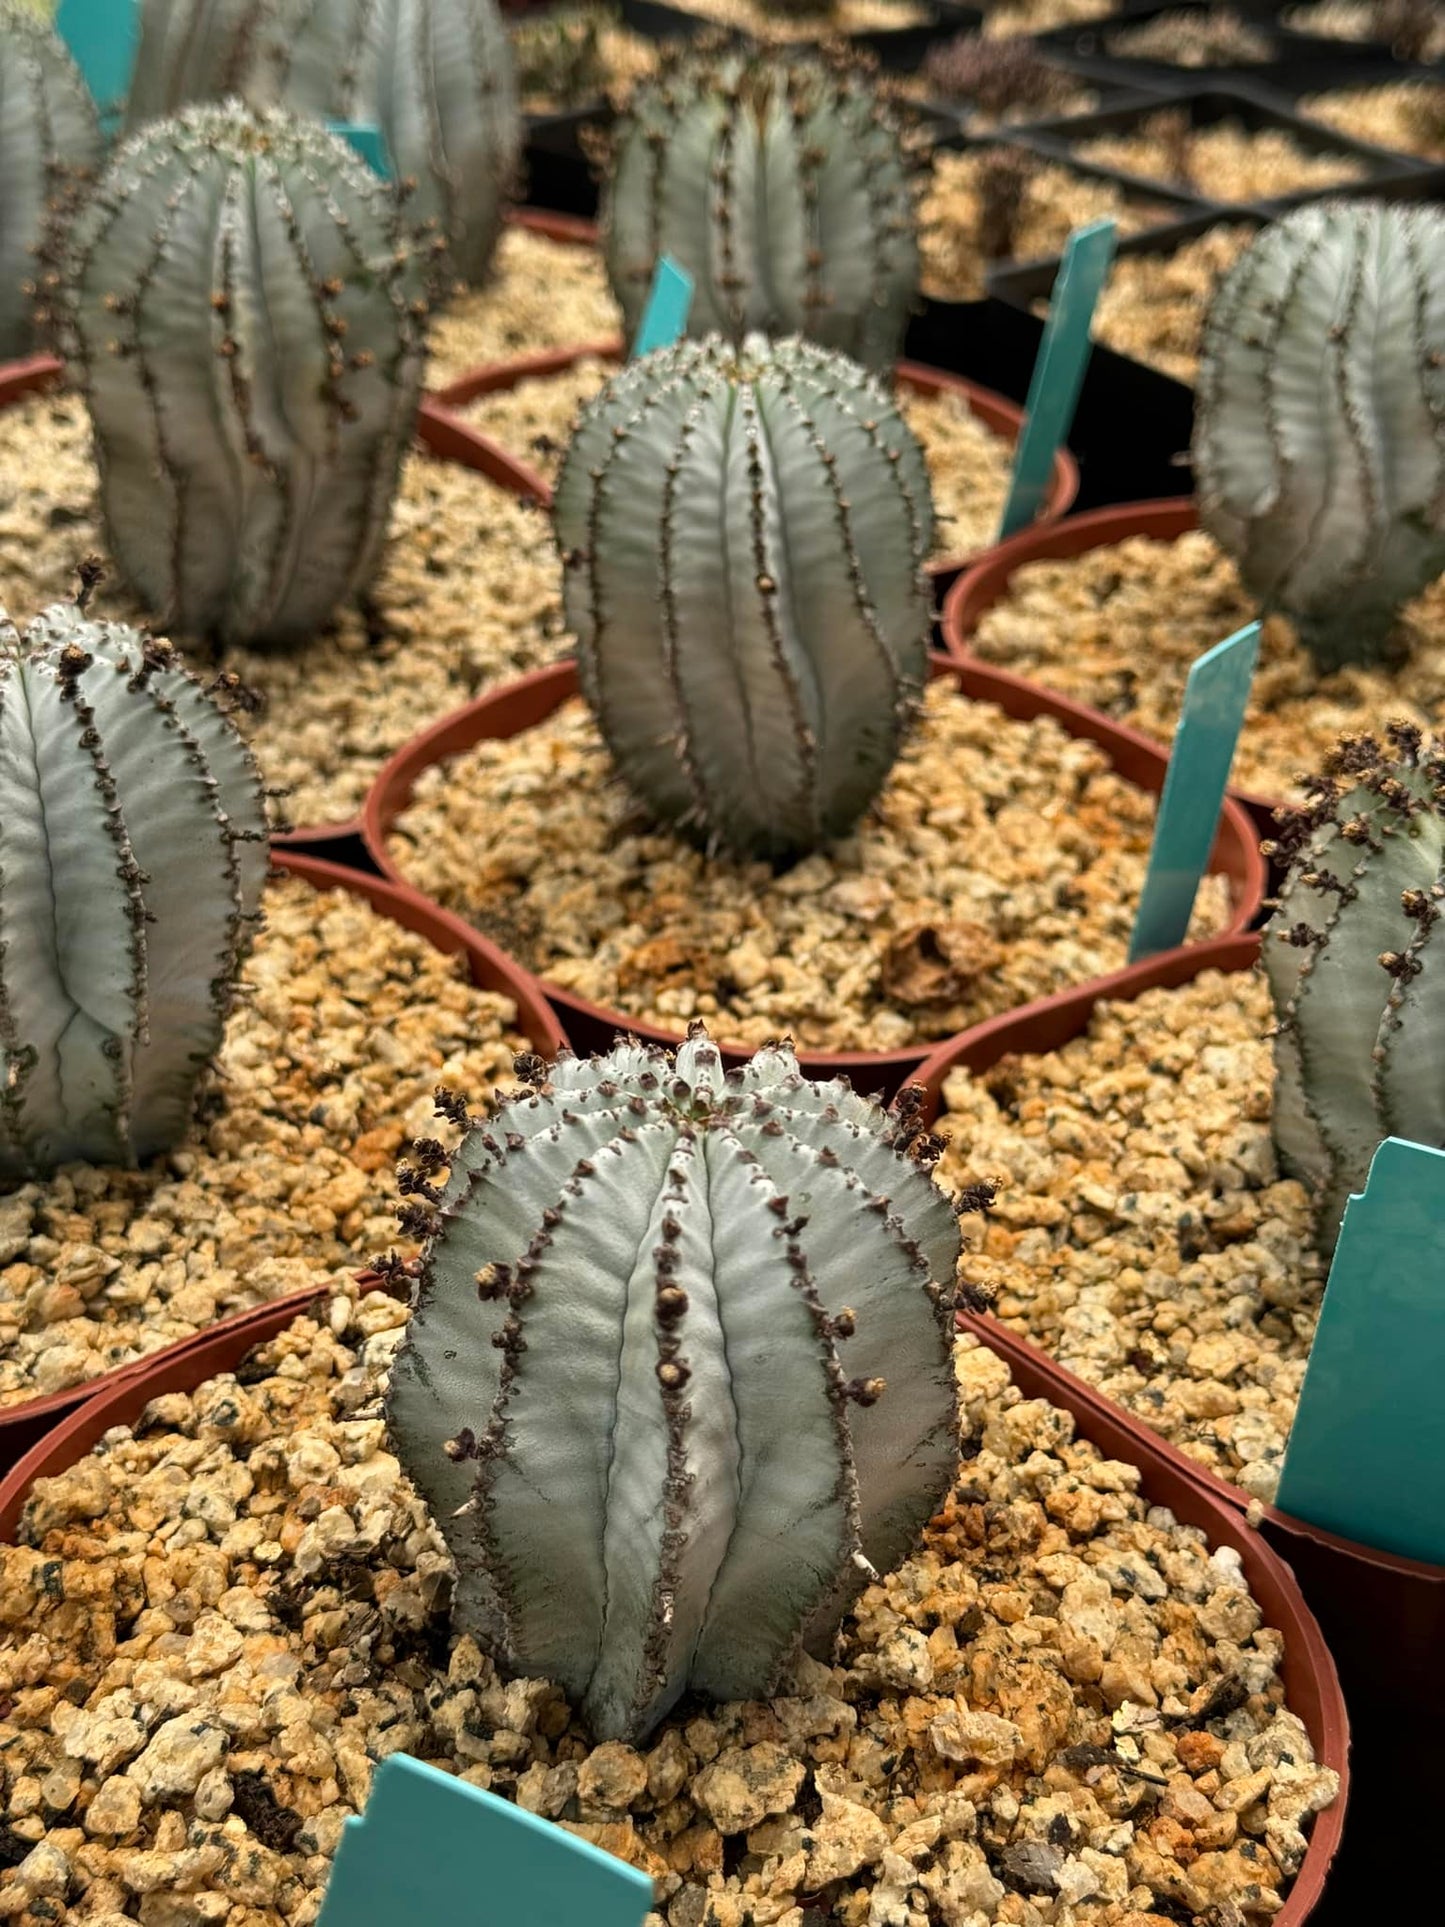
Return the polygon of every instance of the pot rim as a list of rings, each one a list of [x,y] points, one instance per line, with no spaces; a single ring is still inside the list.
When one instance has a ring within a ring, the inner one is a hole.
[[[1339,1795],[1314,1821],[1304,1859],[1273,1927],[1302,1927],[1319,1901],[1342,1839],[1350,1788],[1350,1725],[1333,1657],[1288,1565],[1230,1508],[1205,1489],[1181,1478],[1152,1435],[1120,1437],[1117,1407],[1097,1410],[1097,1396],[1045,1357],[982,1320],[961,1313],[957,1323],[1010,1364],[1027,1396],[1042,1396],[1074,1415],[1084,1438],[1102,1431],[1101,1449],[1140,1468],[1145,1491],[1169,1506],[1184,1523],[1201,1526],[1212,1545],[1229,1544],[1239,1553],[1250,1591],[1271,1625],[1284,1634],[1286,1703],[1306,1724],[1319,1762],[1339,1774]],[[35,1481],[69,1469],[113,1427],[133,1424],[151,1400],[167,1392],[192,1390],[207,1378],[233,1371],[251,1348],[278,1334],[299,1314],[331,1296],[327,1287],[319,1286],[240,1315],[224,1332],[218,1326],[148,1360],[126,1380],[97,1393],[27,1453],[0,1482],[0,1540],[12,1544],[29,1490]]]
[[[1258,961],[1261,937],[1255,932],[1181,948],[1006,1013],[940,1044],[922,1066],[917,1077],[925,1095],[920,1118],[929,1129],[940,1119],[943,1083],[955,1067],[978,1073],[1010,1055],[1048,1055],[1084,1032],[1097,1004],[1108,1001],[1131,1001],[1148,989],[1182,987],[1210,968],[1228,972],[1252,970]],[[1068,1383],[1072,1397],[1141,1445],[1145,1441],[1176,1474],[1194,1483],[1214,1502],[1264,1520],[1283,1535],[1321,1546],[1398,1578],[1445,1589],[1445,1565],[1437,1566],[1351,1541],[1269,1505],[1256,1506],[1249,1496],[1150,1428],[1130,1410],[1060,1364],[1035,1343],[1010,1330],[1005,1333],[1010,1353]]]
[[[567,659],[496,687],[428,727],[392,756],[376,777],[363,808],[363,839],[372,860],[386,877],[403,881],[405,873],[387,849],[387,836],[425,770],[460,754],[485,738],[510,736],[542,721],[578,690],[575,661]],[[951,677],[967,697],[994,702],[1021,720],[1045,714],[1103,747],[1121,775],[1158,795],[1163,783],[1168,755],[1154,742],[1052,692],[977,662],[960,663],[935,652],[929,660],[932,677]],[[1216,851],[1232,884],[1233,911],[1226,935],[1238,935],[1252,924],[1265,892],[1266,872],[1253,830],[1239,803],[1226,799]],[[913,1077],[937,1047],[920,1045],[889,1052],[799,1050],[799,1063],[813,1077],[875,1077],[888,1086]],[[685,1038],[542,981],[546,996],[563,1015],[593,1032],[623,1032],[675,1049]],[[737,1063],[751,1055],[751,1047],[719,1043],[725,1062]],[[1128,970],[1148,970],[1149,960]]]
[[[404,882],[369,875],[274,844],[271,853],[274,867],[321,890],[340,889],[365,899],[377,913],[423,937],[440,951],[466,956],[475,985],[510,997],[517,1009],[516,1025],[538,1053],[549,1059],[566,1047],[565,1033],[539,985],[522,967],[455,915],[432,903]],[[0,1463],[4,1462],[6,1433],[67,1413],[112,1386],[127,1382],[136,1372],[194,1342],[183,1339],[74,1386],[0,1408]],[[199,1336],[234,1328],[262,1306],[227,1314]]]
[[[1200,528],[1194,497],[1174,497],[1111,505],[1068,517],[1066,521],[1035,524],[985,554],[963,571],[946,594],[940,621],[945,652],[962,663],[981,664],[985,661],[969,644],[983,616],[1004,598],[1015,570],[1035,561],[1068,559],[1139,536],[1166,543]],[[1265,836],[1272,834],[1275,814],[1285,801],[1232,786],[1229,793],[1248,809]]]

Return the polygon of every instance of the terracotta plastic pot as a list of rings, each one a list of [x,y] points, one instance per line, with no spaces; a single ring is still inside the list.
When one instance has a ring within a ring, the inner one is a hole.
[[[1334,1656],[1355,1721],[1356,1763],[1372,1769],[1358,1778],[1364,1792],[1349,1838],[1350,1883],[1364,1899],[1393,1838],[1413,1837],[1410,1821],[1432,1825],[1441,1785],[1438,1751],[1439,1720],[1445,1716],[1445,1570],[1342,1539],[1271,1507],[1253,1507],[1245,1494],[1157,1435],[1129,1412],[1012,1332],[1005,1339],[1009,1362],[1068,1386],[1068,1397],[1050,1394],[1086,1416],[1085,1429],[1100,1440],[1109,1426],[1118,1456],[1167,1466],[1171,1479],[1192,1484],[1211,1504],[1258,1521],[1258,1531],[1293,1568]],[[1138,967],[1035,1003],[939,1046],[919,1071],[928,1123],[937,1119],[944,1080],[957,1067],[980,1073],[1007,1056],[1051,1053],[1085,1031],[1096,1003],[1136,996],[1148,988],[1181,986],[1207,969],[1246,970],[1258,959],[1258,935],[1168,952]],[[1001,1336],[990,1322],[989,1341],[1004,1351]]]
[[[436,452],[480,470],[524,496],[551,507],[552,486],[524,460],[453,412],[483,395],[515,387],[524,380],[546,378],[589,358],[623,361],[623,343],[615,337],[480,366],[436,391],[432,398],[428,445]],[[899,385],[925,395],[954,394],[961,398],[971,413],[995,434],[1013,445],[1022,429],[1023,410],[1010,401],[955,374],[903,359],[895,365]],[[1055,455],[1048,495],[1034,528],[1052,526],[1068,512],[1078,492],[1080,478],[1076,461],[1065,447]],[[951,579],[975,559],[969,554],[940,557],[928,565],[934,579]]]
[[[564,661],[497,688],[425,730],[388,761],[379,774],[363,809],[363,831],[371,859],[386,876],[403,881],[405,873],[387,849],[388,835],[424,772],[485,740],[508,738],[540,723],[578,691],[575,664]],[[1158,745],[1118,727],[1103,716],[1007,674],[976,663],[958,664],[935,654],[931,674],[952,677],[966,696],[996,704],[1015,719],[1052,716],[1072,735],[1099,743],[1122,778],[1158,795],[1168,762]],[[1252,825],[1238,805],[1228,803],[1210,864],[1229,878],[1232,904],[1231,935],[1249,929],[1262,902],[1266,872]],[[805,1072],[818,1078],[845,1077],[866,1091],[890,1094],[914,1075],[933,1047],[920,1045],[889,1053],[803,1051],[798,1054]],[[674,1048],[682,1037],[544,983],[573,1047],[580,1052],[606,1048],[619,1029]],[[746,1060],[750,1049],[721,1046],[729,1064]]]
[[[362,898],[383,916],[426,939],[440,951],[465,955],[474,984],[510,998],[517,1007],[517,1026],[538,1053],[549,1058],[565,1045],[565,1036],[551,1007],[535,980],[472,928],[401,883],[362,874],[273,845],[273,861],[279,869],[320,889],[340,889]],[[0,1471],[12,1465],[67,1415],[101,1391],[128,1381],[138,1371],[148,1369],[194,1341],[186,1340],[72,1388],[0,1409]],[[228,1332],[256,1314],[248,1310],[223,1319],[204,1336]]]
[[[1198,529],[1197,511],[1191,498],[1151,500],[1091,511],[1056,524],[1028,529],[989,552],[960,576],[946,596],[942,616],[942,635],[946,651],[957,661],[973,664],[983,661],[969,645],[982,617],[1005,596],[1014,571],[1032,562],[1067,559],[1138,536],[1166,543]],[[1235,789],[1231,792],[1250,813],[1264,838],[1274,834],[1274,814],[1281,800]]]
[[[1138,1440],[1117,1430],[1113,1408],[1095,1411],[1075,1382],[986,1322],[966,1318],[960,1322],[1006,1360],[1026,1395],[1045,1398],[1075,1414],[1081,1432],[1109,1455],[1140,1466],[1144,1491],[1153,1502],[1167,1505],[1181,1521],[1202,1528],[1211,1543],[1237,1549],[1250,1588],[1267,1621],[1284,1635],[1283,1673],[1289,1704],[1308,1729],[1318,1761],[1340,1774],[1340,1797],[1316,1819],[1304,1862],[1274,1927],[1303,1927],[1319,1903],[1344,1826],[1349,1786],[1350,1729],[1345,1704],[1329,1651],[1288,1569],[1234,1512],[1179,1476],[1157,1453],[1157,1440]],[[327,1294],[322,1290],[250,1312],[226,1328],[205,1333],[146,1363],[147,1369],[95,1396],[15,1466],[0,1485],[0,1539],[13,1543],[30,1489],[36,1480],[55,1476],[74,1465],[112,1427],[134,1424],[151,1400],[166,1393],[189,1393],[210,1376],[234,1371],[251,1348],[275,1336],[301,1311]]]

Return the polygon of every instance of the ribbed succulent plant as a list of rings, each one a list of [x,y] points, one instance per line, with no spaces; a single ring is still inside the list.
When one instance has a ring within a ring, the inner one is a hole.
[[[127,127],[132,130],[151,120],[171,115],[187,105],[221,100],[240,92],[261,31],[275,12],[276,0],[142,0],[139,39],[126,115]]]
[[[1445,213],[1434,207],[1339,201],[1302,208],[1261,233],[1222,281],[1208,313],[1204,336],[1193,455],[1201,523],[1235,559],[1245,584],[1264,606],[1290,616],[1322,670],[1379,657],[1399,608],[1445,570]]]
[[[218,697],[184,671],[168,647],[120,625],[93,621],[74,603],[54,605],[18,631],[0,610],[0,1180],[26,1178],[75,1160],[129,1166],[177,1142],[189,1124],[197,1081],[220,1043],[237,976],[255,931],[268,858],[264,791],[249,752]]]
[[[451,280],[477,286],[490,266],[517,171],[521,137],[512,52],[495,0],[278,0],[249,72],[246,97],[326,119],[379,125],[399,179],[413,183],[407,211],[415,222],[430,223],[449,245],[445,264]]]
[[[847,831],[880,789],[896,757],[912,706],[926,678],[931,598],[922,566],[932,547],[933,510],[922,450],[879,383],[859,367],[808,342],[749,339],[740,350],[715,336],[649,354],[614,377],[583,411],[557,483],[554,520],[563,559],[565,612],[577,639],[581,683],[622,775],[660,819],[709,846],[778,859]]]
[[[423,1142],[402,1177],[405,1228],[428,1237],[406,1343],[392,1372],[387,1413],[397,1452],[441,1528],[457,1564],[454,1619],[513,1670],[558,1680],[602,1737],[642,1737],[687,1690],[726,1700],[766,1695],[801,1648],[818,1649],[867,1579],[902,1558],[951,1485],[959,1455],[951,1338],[960,1209],[987,1205],[987,1186],[954,1205],[934,1185],[927,1169],[938,1144],[919,1132],[915,1090],[888,1114],[844,1084],[806,1081],[789,1049],[771,1046],[731,1073],[698,1028],[675,1057],[624,1038],[603,1058],[518,1065],[537,1087],[469,1130],[441,1187],[442,1145]]]
[[[48,323],[55,254],[79,198],[99,168],[104,148],[93,100],[65,46],[43,21],[11,0],[0,0],[0,360],[16,359],[35,351],[43,340]]]
[[[1333,1247],[1347,1198],[1363,1190],[1373,1153],[1388,1135],[1445,1148],[1445,940],[1433,936],[1445,913],[1445,741],[1425,741],[1414,725],[1392,724],[1384,744],[1366,735],[1343,740],[1305,807],[1280,813],[1274,853],[1288,860],[1288,876],[1264,939],[1263,958],[1277,1017],[1274,1134],[1284,1168],[1307,1184],[1315,1200],[1318,1242]]]
[[[669,61],[658,77],[639,86],[616,132],[603,216],[606,267],[630,333],[636,332],[659,255],[668,253],[693,276],[695,291],[689,326],[694,336],[716,331],[739,343],[748,332],[806,335],[871,367],[888,367],[896,356],[918,291],[920,264],[916,206],[916,162],[892,109],[878,98],[864,72],[830,56],[711,45]]]
[[[253,115],[233,104],[197,107],[146,127],[122,148],[74,229],[68,277],[68,350],[92,418],[108,539],[117,563],[163,627],[231,642],[277,642],[307,638],[374,573],[418,404],[424,359],[424,266],[403,241],[394,198],[340,139],[280,112]]]

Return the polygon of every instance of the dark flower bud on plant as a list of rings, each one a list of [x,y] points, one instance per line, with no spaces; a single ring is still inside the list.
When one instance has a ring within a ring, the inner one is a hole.
[[[279,112],[254,115],[231,102],[151,123],[122,147],[73,231],[65,290],[68,358],[91,412],[108,542],[117,563],[161,626],[231,643],[308,639],[375,571],[419,401],[425,337],[413,310],[423,269],[404,242],[394,197],[340,138]]]
[[[1323,671],[1378,658],[1399,609],[1445,570],[1445,215],[1437,207],[1339,201],[1304,207],[1260,233],[1221,282],[1210,307],[1204,332],[1193,454],[1201,523],[1234,559],[1246,586],[1264,607],[1288,615]]]
[[[30,9],[12,0],[0,0],[0,360],[18,359],[33,352],[48,333],[57,250],[80,197],[100,166],[104,149],[97,115],[86,84],[61,39]]]
[[[237,978],[257,925],[269,856],[260,776],[242,738],[215,701],[169,651],[119,624],[92,621],[72,602],[50,607],[19,632],[0,611],[0,1179],[25,1178],[76,1160],[125,1167],[177,1143],[189,1124],[198,1079],[220,1043]]]
[[[740,350],[715,337],[657,352],[623,370],[583,411],[556,487],[555,526],[564,562],[564,606],[577,641],[581,683],[621,773],[659,818],[709,846],[780,859],[848,831],[884,784],[926,676],[931,597],[922,566],[933,545],[933,511],[923,453],[883,388],[861,368],[806,341],[749,339]]]
[[[739,344],[749,332],[804,335],[874,368],[891,366],[917,295],[920,267],[916,204],[916,167],[900,123],[861,69],[830,57],[726,46],[690,53],[638,88],[616,132],[603,216],[606,267],[630,335],[641,321],[659,255],[670,254],[696,283],[688,329],[697,337],[714,331]]]
[[[823,1650],[862,1585],[903,1558],[951,1485],[959,1456],[952,1344],[954,1277],[961,1246],[954,1205],[898,1147],[890,1115],[843,1083],[805,1080],[790,1049],[768,1046],[731,1073],[700,1026],[675,1056],[626,1040],[595,1060],[560,1059],[547,1080],[472,1132],[457,1151],[386,1404],[396,1453],[431,1509],[457,1564],[454,1620],[510,1670],[558,1680],[602,1737],[642,1738],[687,1691],[730,1701],[769,1696],[801,1650]],[[478,1274],[515,1277],[527,1265],[526,1290],[478,1301]]]
[[[1308,806],[1280,813],[1276,852],[1290,862],[1288,874],[1263,942],[1263,961],[1276,1012],[1274,1135],[1284,1169],[1305,1183],[1315,1198],[1318,1243],[1327,1251],[1334,1246],[1346,1200],[1363,1188],[1375,1150],[1389,1135],[1445,1149],[1445,936],[1437,936],[1445,906],[1445,746],[1407,725],[1390,730],[1385,742],[1358,736],[1342,743]]]

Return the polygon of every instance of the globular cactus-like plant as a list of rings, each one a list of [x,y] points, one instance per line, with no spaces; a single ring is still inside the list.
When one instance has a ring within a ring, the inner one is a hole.
[[[142,0],[139,40],[126,113],[127,127],[132,130],[151,120],[173,114],[187,105],[222,99],[239,93],[255,52],[259,34],[274,13],[276,0]]]
[[[0,360],[17,359],[36,350],[49,318],[53,256],[81,194],[98,169],[104,152],[99,123],[89,91],[64,45],[43,21],[11,0],[0,0]]]
[[[601,31],[609,16],[599,6],[550,10],[535,17],[524,15],[511,22],[509,37],[516,68],[518,93],[523,97],[541,96],[568,108],[597,99],[604,91],[609,76],[601,45]]]
[[[217,698],[182,668],[169,648],[120,625],[89,620],[80,604],[55,604],[18,631],[0,610],[0,1180],[30,1177],[75,1160],[126,1167],[176,1143],[189,1123],[197,1080],[216,1050],[257,921],[268,858],[264,792],[248,749]]]
[[[713,45],[681,56],[639,87],[617,131],[603,214],[605,264],[630,334],[638,327],[659,255],[669,253],[696,283],[688,330],[695,336],[715,331],[739,343],[749,331],[805,335],[872,367],[887,367],[896,357],[920,281],[915,162],[898,121],[860,70],[834,58]]]
[[[68,283],[68,352],[92,417],[107,538],[117,563],[162,627],[240,644],[305,639],[374,574],[418,405],[424,360],[424,263],[404,243],[394,198],[341,139],[277,111],[256,115],[232,104],[196,107],[145,128],[122,148],[73,231]]]
[[[476,286],[484,279],[496,247],[519,162],[521,134],[512,51],[495,0],[278,0],[275,19],[248,74],[247,97],[327,119],[377,124],[385,137],[397,177],[412,184],[407,213],[414,221],[430,223],[447,242],[446,270],[452,280]]]
[[[1363,1190],[1374,1151],[1390,1135],[1445,1149],[1445,935],[1434,937],[1445,912],[1445,743],[1424,741],[1417,727],[1395,723],[1384,745],[1367,735],[1342,741],[1305,807],[1281,812],[1274,852],[1289,861],[1288,875],[1263,943],[1263,959],[1276,1013],[1274,1134],[1284,1168],[1305,1183],[1314,1197],[1318,1242],[1332,1249],[1348,1196]]]
[[[1305,207],[1263,231],[1219,284],[1205,326],[1193,454],[1201,523],[1234,558],[1244,583],[1265,607],[1288,614],[1322,670],[1379,657],[1399,608],[1445,569],[1445,214],[1429,206],[1336,202]]]
[[[513,1670],[558,1680],[602,1737],[642,1737],[689,1689],[727,1701],[766,1695],[801,1648],[819,1649],[867,1578],[899,1562],[950,1487],[959,1457],[950,1334],[960,1245],[955,1212],[990,1202],[988,1186],[951,1204],[927,1172],[938,1141],[919,1136],[915,1090],[888,1114],[841,1082],[808,1082],[789,1049],[770,1046],[730,1073],[698,1027],[675,1057],[623,1038],[605,1057],[518,1066],[537,1086],[467,1134],[440,1189],[441,1144],[424,1142],[402,1177],[405,1228],[428,1236],[406,1342],[393,1370],[386,1408],[396,1450],[447,1539],[458,1569],[453,1618]]]
[[[922,451],[880,384],[859,367],[808,342],[749,339],[740,350],[715,336],[653,353],[625,369],[584,409],[559,476],[553,517],[563,558],[565,612],[577,638],[580,681],[622,775],[660,818],[708,846],[779,859],[849,830],[885,781],[926,674],[931,597],[922,566],[933,545],[933,509]]]

